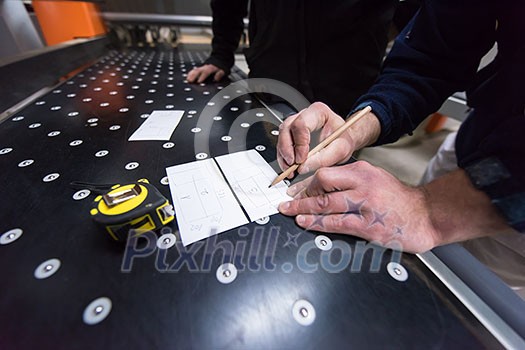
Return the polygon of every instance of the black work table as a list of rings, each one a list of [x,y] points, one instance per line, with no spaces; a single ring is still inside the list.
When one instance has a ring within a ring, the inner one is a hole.
[[[166,52],[149,49],[133,49],[109,52],[97,62],[0,123],[1,212],[0,235],[10,232],[20,237],[0,247],[1,280],[0,297],[0,347],[5,349],[54,348],[141,348],[156,349],[179,348],[404,348],[497,348],[501,346],[493,336],[416,256],[403,254],[394,275],[391,269],[392,252],[372,247],[350,236],[328,234],[321,247],[315,240],[317,233],[301,230],[291,218],[276,214],[266,221],[255,222],[186,247],[178,243],[168,249],[154,249],[149,256],[135,258],[126,273],[125,247],[114,243],[91,219],[89,213],[95,194],[70,188],[72,180],[99,183],[130,183],[145,177],[171,201],[171,196],[165,178],[165,167],[193,161],[202,150],[194,142],[200,113],[214,95],[229,83],[186,84],[183,76],[208,55],[202,48],[182,47]],[[229,131],[238,116],[247,111],[264,108],[255,96],[241,93],[230,97],[209,131],[209,157],[257,147],[268,162],[274,162],[278,120],[269,111],[253,113],[246,140]],[[161,141],[128,142],[129,137],[153,110],[185,110],[183,118],[170,140],[174,145]],[[235,253],[226,260],[236,266],[237,276],[230,284],[221,283],[216,273],[231,247]],[[53,272],[48,278],[37,278],[39,264],[55,259],[39,268]],[[84,312],[93,312],[96,324],[87,324]],[[178,235],[174,222],[160,233],[172,232]],[[109,311],[108,300],[112,306],[110,312],[97,323],[96,316]],[[394,276],[406,272],[406,281]],[[333,247],[328,251],[321,250],[327,244]]]

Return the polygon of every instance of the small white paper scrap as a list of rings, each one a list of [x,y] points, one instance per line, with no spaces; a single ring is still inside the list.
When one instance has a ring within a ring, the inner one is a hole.
[[[170,167],[166,169],[169,180],[170,189],[173,201],[182,242],[184,246],[219,233],[248,223],[247,219],[216,164],[213,159],[208,159]]]
[[[283,181],[269,188],[270,183],[278,176],[272,168],[257,151],[253,150],[244,151],[217,157],[215,158],[229,183],[250,219],[252,221],[278,213],[278,206],[280,202],[293,200],[286,193],[288,187]]]
[[[166,141],[170,140],[172,133],[178,125],[184,114],[184,110],[178,110],[162,111],[153,111],[140,127],[129,137],[128,141],[136,141],[159,140]]]

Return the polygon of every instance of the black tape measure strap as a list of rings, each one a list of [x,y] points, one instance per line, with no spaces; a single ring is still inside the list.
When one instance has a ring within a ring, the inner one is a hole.
[[[80,190],[83,189],[87,189],[97,194],[104,194],[108,192],[112,187],[116,185],[116,183],[110,184],[98,184],[79,181],[74,181],[70,183],[71,188]]]

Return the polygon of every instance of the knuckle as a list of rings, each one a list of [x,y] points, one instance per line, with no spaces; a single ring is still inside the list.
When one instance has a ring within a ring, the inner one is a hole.
[[[320,209],[326,209],[330,208],[332,202],[330,196],[327,194],[322,194],[316,197],[315,196],[315,200],[317,205]]]
[[[304,118],[298,117],[300,118],[296,118],[289,126],[292,132],[296,133],[299,132],[303,132],[306,127],[306,125],[303,119]]]
[[[358,171],[364,172],[368,172],[374,167],[369,163],[367,162],[362,160],[355,161],[357,162],[352,163],[354,169]]]
[[[313,102],[315,103],[311,104],[310,108],[314,110],[315,111],[324,111],[329,108],[328,107],[327,105],[321,102]]]
[[[315,178],[321,183],[325,183],[329,181],[331,177],[330,174],[331,172],[329,168],[321,168],[317,170],[315,174]]]
[[[358,168],[362,168],[366,167],[367,164],[368,163],[362,160],[359,160],[353,163],[354,167]]]
[[[345,231],[346,227],[346,226],[345,222],[343,218],[337,215],[331,215],[333,216],[328,216],[329,220],[329,223],[332,229],[337,232],[341,232]]]
[[[295,143],[295,149],[296,153],[300,154],[304,153],[305,154],[308,152],[309,148],[307,144],[303,144],[297,141]]]
[[[279,125],[279,129],[282,130],[286,130],[290,128],[290,126],[294,123],[297,118],[297,115],[293,116],[292,116],[285,119],[284,122]]]
[[[350,153],[351,149],[350,145],[348,143],[344,142],[342,142],[335,148],[335,152],[339,157],[343,156],[347,156]]]
[[[307,202],[309,202],[303,198],[296,201],[292,201],[295,202],[297,202],[296,207],[298,213],[309,214],[313,213],[312,212],[312,210],[310,206]]]

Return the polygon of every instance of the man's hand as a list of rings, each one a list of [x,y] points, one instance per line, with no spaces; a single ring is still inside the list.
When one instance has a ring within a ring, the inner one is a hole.
[[[192,69],[188,74],[187,78],[188,82],[193,83],[201,83],[205,81],[209,76],[214,75],[213,79],[217,82],[221,80],[225,75],[225,71],[212,64],[205,64],[205,65]]]
[[[362,161],[358,161],[349,165],[320,169],[311,177],[290,187],[288,193],[294,197],[293,201],[281,203],[279,207],[280,212],[286,215],[297,215],[296,223],[303,228],[326,232],[351,234],[390,248],[411,252],[421,252],[429,250],[439,243],[437,234],[429,217],[425,194],[421,189],[406,186],[389,173]]]
[[[451,172],[424,186],[415,188],[403,184],[388,172],[362,161],[343,166],[319,169],[315,175],[290,187],[288,191],[295,200],[281,203],[278,210],[285,215],[297,215],[296,222],[301,227],[318,231],[351,234],[390,248],[411,252],[424,252],[436,246],[491,235],[514,231],[491,203],[489,198],[485,193],[474,188],[464,170],[460,169]]]
[[[295,163],[301,164],[297,171],[301,174],[309,172],[320,168],[342,163],[348,161],[354,151],[375,141],[379,135],[380,131],[379,121],[371,112],[321,151],[307,159],[312,132],[320,129],[320,137],[319,142],[323,140],[344,124],[345,120],[332,111],[329,107],[322,103],[317,102],[297,114],[289,117],[280,126],[280,132],[277,147],[277,159],[281,169],[285,170]]]

